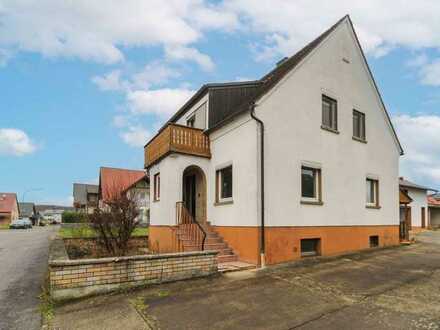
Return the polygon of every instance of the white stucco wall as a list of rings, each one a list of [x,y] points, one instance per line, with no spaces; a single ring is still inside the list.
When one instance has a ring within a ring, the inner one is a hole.
[[[301,65],[291,72],[273,89],[257,103],[256,114],[265,122],[266,138],[266,222],[268,226],[370,225],[399,225],[398,192],[398,171],[399,151],[373,86],[363,65],[361,55],[355,46],[354,39],[347,24],[343,24]],[[318,163],[322,169],[322,190],[324,206],[300,204],[301,192],[301,165],[303,161]],[[321,102],[322,93],[338,101],[338,135],[320,128],[322,119]],[[379,179],[380,209],[366,209],[366,177],[371,175]],[[352,114],[353,108],[366,114],[366,144],[352,140]],[[349,60],[349,65],[343,61],[343,57]]]
[[[427,201],[427,191],[423,190],[409,188],[405,187],[408,191],[408,195],[410,196],[413,201],[407,206],[411,208],[411,222],[412,226],[418,227],[422,227],[422,212],[421,210],[423,206],[425,209],[425,219],[426,227],[428,224],[428,217],[427,212],[428,208]]]
[[[208,218],[214,225],[221,226],[258,226],[258,211],[259,207],[258,188],[258,169],[257,162],[258,158],[257,147],[257,129],[256,122],[250,118],[249,114],[245,114],[236,119],[233,123],[228,124],[224,126],[210,135],[212,159],[208,184],[211,195],[208,201]],[[215,199],[215,175],[216,169],[223,167],[228,164],[232,164],[233,170],[233,204],[214,205]]]

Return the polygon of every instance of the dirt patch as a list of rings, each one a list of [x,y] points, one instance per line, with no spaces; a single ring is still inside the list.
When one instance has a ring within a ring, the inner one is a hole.
[[[73,239],[64,239],[64,243],[69,257],[69,259],[81,259],[98,258],[111,257],[105,249],[98,245],[95,238],[75,238]],[[128,251],[126,255],[129,256],[145,254],[148,254],[148,241],[146,237],[134,237],[129,240],[128,246]]]

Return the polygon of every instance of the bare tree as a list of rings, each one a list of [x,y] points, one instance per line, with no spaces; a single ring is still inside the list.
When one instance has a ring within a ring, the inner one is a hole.
[[[92,227],[97,233],[97,243],[105,249],[111,256],[122,256],[127,254],[129,241],[133,232],[139,224],[138,218],[139,214],[139,210],[137,206],[136,193],[126,192],[119,184],[114,184],[104,192],[102,192],[105,197],[102,204],[94,213],[89,215],[89,220]]]

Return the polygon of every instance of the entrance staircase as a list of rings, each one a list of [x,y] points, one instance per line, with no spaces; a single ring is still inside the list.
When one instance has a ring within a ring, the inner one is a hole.
[[[205,250],[208,251],[218,251],[218,263],[233,262],[238,261],[238,257],[223,239],[214,229],[209,222],[202,222],[198,223],[189,213],[183,204],[184,203],[177,203],[177,217],[176,240],[177,241],[178,251],[184,252]]]
[[[218,251],[218,263],[229,262],[234,261],[238,261],[238,256],[234,252],[223,239],[212,227],[209,222],[205,222],[200,224],[204,229],[206,234],[206,238],[204,244],[204,250],[211,251]],[[183,234],[180,238],[183,241],[184,251],[195,251],[199,250],[197,245],[195,245],[192,241],[187,239]]]

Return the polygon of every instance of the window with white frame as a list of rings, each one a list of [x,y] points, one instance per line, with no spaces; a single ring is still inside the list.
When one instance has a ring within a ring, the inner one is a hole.
[[[365,114],[360,112],[356,110],[353,110],[353,136],[355,139],[364,141],[366,140],[365,127]]]
[[[379,205],[379,198],[378,187],[379,181],[375,179],[367,178],[366,181],[366,203],[368,207],[378,207]]]
[[[216,197],[217,202],[225,202],[232,201],[233,193],[233,168],[232,165],[216,170],[216,193],[217,199]]]
[[[154,199],[155,201],[159,201],[160,199],[160,173],[156,173],[154,176]]]
[[[194,128],[195,126],[195,114],[193,115],[189,118],[187,120],[187,126],[190,127]]]
[[[338,129],[337,116],[337,101],[325,95],[322,95],[322,127],[333,131],[337,131]]]
[[[301,166],[301,197],[302,201],[308,201],[321,202],[321,170],[317,168],[314,168],[306,166]]]

